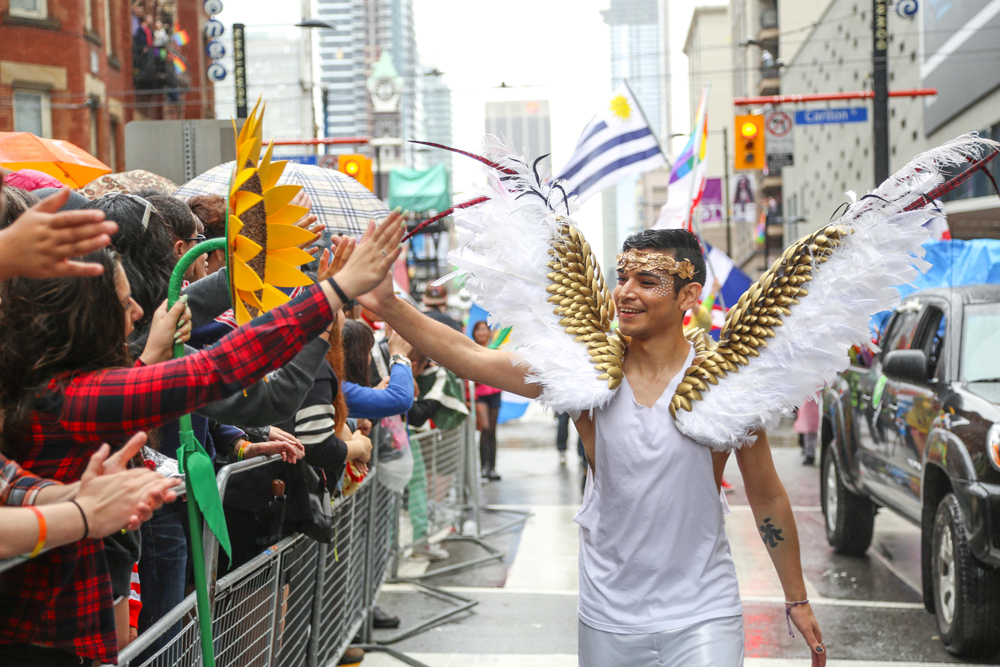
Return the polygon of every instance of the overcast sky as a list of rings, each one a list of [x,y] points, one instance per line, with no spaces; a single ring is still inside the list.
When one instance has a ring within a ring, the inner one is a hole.
[[[454,145],[469,150],[478,150],[484,130],[485,101],[543,99],[550,101],[552,160],[549,170],[558,171],[567,161],[584,126],[595,113],[606,105],[611,92],[609,27],[604,23],[599,10],[607,7],[610,0],[506,0],[500,3],[477,0],[413,0],[421,68],[437,67],[453,92]],[[681,53],[693,3],[674,2],[671,9],[672,107],[674,132],[688,132],[687,58]],[[301,18],[298,2],[275,3],[270,0],[228,0],[220,18],[228,26],[236,20],[249,24],[293,24]],[[600,196],[592,197],[575,217],[600,254]],[[453,181],[457,199],[481,178],[478,163],[456,155]],[[512,88],[500,89],[502,82]]]

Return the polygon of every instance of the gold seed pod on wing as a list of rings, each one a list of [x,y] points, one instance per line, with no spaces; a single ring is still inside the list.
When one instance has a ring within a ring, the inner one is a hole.
[[[616,367],[608,368],[608,374],[612,377],[621,379],[623,376],[623,372],[620,368]]]
[[[678,395],[675,397],[679,399],[679,407],[684,410],[688,412],[692,412],[692,403],[686,396]]]
[[[614,390],[618,388],[622,382],[622,378],[610,378],[608,381],[608,387],[610,390]]]

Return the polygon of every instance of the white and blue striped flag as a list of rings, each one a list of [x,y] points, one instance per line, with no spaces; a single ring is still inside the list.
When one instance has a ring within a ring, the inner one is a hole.
[[[575,194],[581,204],[595,194],[616,183],[627,176],[647,172],[667,164],[657,139],[626,82],[613,93],[606,108],[592,118],[582,133],[573,155],[557,178],[564,181],[570,194]]]

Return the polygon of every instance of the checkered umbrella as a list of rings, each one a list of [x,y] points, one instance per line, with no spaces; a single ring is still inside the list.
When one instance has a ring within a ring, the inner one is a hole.
[[[381,219],[390,213],[384,203],[354,178],[335,170],[320,167],[289,162],[277,184],[301,185],[313,203],[311,211],[326,227],[328,234],[347,234],[358,236],[362,234],[371,218]],[[174,195],[184,200],[201,195],[216,195],[225,197],[228,191],[233,161],[216,166],[178,188]]]

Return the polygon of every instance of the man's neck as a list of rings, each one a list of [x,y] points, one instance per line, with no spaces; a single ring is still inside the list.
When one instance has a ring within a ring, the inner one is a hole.
[[[652,337],[643,339],[632,338],[627,349],[625,360],[625,370],[628,375],[650,380],[666,372],[672,378],[679,370],[686,360],[691,348],[690,342],[686,339],[682,328],[677,325]]]

